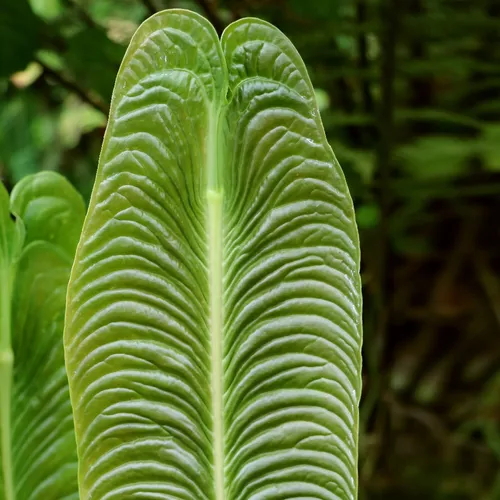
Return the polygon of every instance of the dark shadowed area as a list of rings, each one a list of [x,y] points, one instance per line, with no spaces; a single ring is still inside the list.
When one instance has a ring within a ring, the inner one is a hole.
[[[362,244],[365,315],[364,366],[364,391],[361,409],[360,499],[490,500],[500,498],[500,226],[498,222],[500,211],[500,0],[184,0],[3,0],[0,9],[0,177],[9,189],[24,176],[40,170],[56,170],[67,176],[86,198],[90,196],[114,80],[128,41],[139,24],[155,11],[175,7],[191,8],[207,16],[220,33],[231,20],[252,15],[271,21],[290,37],[303,57],[312,78],[328,138],[343,168],[355,202]]]

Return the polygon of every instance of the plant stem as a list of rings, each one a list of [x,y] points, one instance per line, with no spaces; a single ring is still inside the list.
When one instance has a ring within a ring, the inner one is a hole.
[[[0,274],[0,432],[1,436],[0,440],[4,496],[5,500],[15,500],[13,481],[13,477],[11,457],[11,396],[13,361],[13,354],[11,346],[11,301],[12,279],[11,270],[7,268],[2,270]]]
[[[14,500],[14,494],[13,479],[11,459],[11,444],[10,427],[11,393],[12,377],[13,357],[12,350],[0,351],[0,378],[2,386],[0,393],[0,424],[2,457],[2,471],[4,487],[4,495],[5,500]]]
[[[371,65],[368,55],[368,39],[367,35],[364,31],[360,30],[357,40],[358,58],[357,65],[362,76],[360,77],[362,94],[362,107],[363,113],[369,116],[373,116],[375,109],[374,99],[372,93],[369,79],[366,76]],[[357,9],[357,22],[359,26],[365,25],[368,17],[368,6],[366,0],[357,0],[356,11]],[[359,130],[363,134],[364,144],[362,145],[372,147],[375,134],[374,125],[370,124],[366,128]]]
[[[370,327],[365,329],[365,345],[372,346],[366,357],[366,364],[371,383],[365,403],[362,424],[365,431],[370,420],[374,419],[380,426],[380,433],[383,433],[385,408],[380,403],[384,385],[382,368],[386,354],[386,341],[391,315],[392,280],[390,275],[391,253],[389,226],[393,199],[392,194],[391,172],[392,168],[395,127],[395,108],[396,50],[401,6],[398,0],[385,0],[380,7],[380,31],[379,36],[381,48],[380,69],[380,99],[378,107],[378,145],[376,161],[376,167],[378,188],[376,196],[381,215],[377,231],[377,244],[374,267],[375,283],[372,308],[369,318]],[[365,465],[365,475],[370,478],[376,468],[380,453],[380,446],[376,446]]]

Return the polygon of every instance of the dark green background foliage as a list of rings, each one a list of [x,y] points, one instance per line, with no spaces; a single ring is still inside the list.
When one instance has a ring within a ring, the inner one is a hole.
[[[362,241],[365,301],[364,393],[361,412],[360,478],[362,499],[500,499],[500,247],[498,216],[500,209],[500,4],[497,0],[195,0],[3,0],[0,12],[0,175],[9,188],[27,174],[43,169],[58,170],[67,176],[88,199],[92,186],[114,79],[127,43],[138,24],[156,10],[183,6],[205,14],[220,32],[231,20],[249,15],[267,19],[286,32],[303,56],[318,94],[326,132],[346,174],[356,205]]]

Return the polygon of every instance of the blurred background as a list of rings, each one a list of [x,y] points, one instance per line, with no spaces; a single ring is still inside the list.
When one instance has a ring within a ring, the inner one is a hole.
[[[360,477],[361,499],[500,499],[500,0],[2,0],[0,11],[0,177],[9,188],[23,176],[43,169],[56,170],[67,176],[88,200],[92,186],[115,76],[129,39],[140,22],[157,10],[179,6],[196,10],[209,18],[219,32],[231,21],[243,16],[257,16],[273,22],[291,38],[302,55],[311,75],[329,140],[345,172],[355,202],[362,243],[365,312],[364,389],[361,411]]]

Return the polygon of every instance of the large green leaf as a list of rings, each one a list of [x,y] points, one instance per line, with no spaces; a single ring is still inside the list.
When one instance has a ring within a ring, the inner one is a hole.
[[[14,364],[11,396],[8,401],[2,401],[2,408],[10,407],[9,442],[1,450],[8,455],[12,470],[8,473],[12,483],[0,498],[24,500],[66,500],[78,498],[76,446],[62,341],[66,290],[73,258],[85,210],[82,198],[64,178],[54,172],[44,172],[23,179],[14,189],[11,197],[10,210],[23,220],[26,230],[25,244],[16,264],[10,303],[4,306],[12,309],[12,323],[6,335],[12,346]],[[2,213],[8,213],[9,206],[4,203]]]
[[[205,19],[189,11],[173,10],[154,15],[139,28],[126,54],[117,79],[96,181],[69,285],[65,345],[80,461],[80,493],[82,499],[230,499],[355,498],[357,489],[357,434],[360,385],[361,307],[358,239],[352,204],[341,170],[326,140],[310,81],[302,60],[287,38],[274,27],[258,19],[244,19],[229,26],[219,43],[214,29]]]

